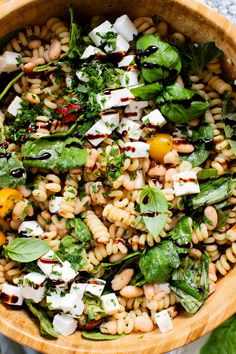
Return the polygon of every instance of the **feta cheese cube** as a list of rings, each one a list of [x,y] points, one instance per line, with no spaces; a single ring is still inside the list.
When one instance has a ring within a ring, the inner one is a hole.
[[[175,195],[178,196],[186,195],[191,194],[196,194],[200,192],[200,190],[197,178],[196,172],[192,171],[185,171],[177,174],[172,177],[174,187]]]
[[[112,32],[116,33],[116,31],[113,27],[111,23],[107,20],[104,22],[96,27],[88,34],[91,39],[95,44],[96,46],[100,46],[105,41],[102,37],[108,33],[108,32]]]
[[[135,64],[135,55],[126,55],[128,56],[124,56],[120,62],[118,63],[118,67],[121,68],[127,69],[130,66]]]
[[[130,87],[135,86],[139,84],[138,75],[138,71],[136,70],[132,71],[128,71],[121,75],[120,74],[120,78],[121,86],[124,87]]]
[[[143,110],[139,108],[135,108],[130,106],[131,105],[129,105],[125,107],[124,113],[124,117],[127,118],[134,120],[140,120],[142,116]]]
[[[139,140],[140,137],[142,133],[141,129],[141,125],[127,118],[122,118],[120,124],[120,125],[117,130],[120,134],[123,134],[130,139]]]
[[[23,283],[21,287],[22,295],[25,299],[30,299],[34,301],[35,303],[39,303],[43,298],[44,296],[45,288],[44,283],[45,285],[46,276],[36,272],[33,272],[29,273],[23,277]]]
[[[62,262],[52,250],[51,250],[42,257],[38,259],[37,264],[42,271],[46,276],[49,276],[52,272],[55,265],[62,266]]]
[[[166,124],[166,120],[165,119],[161,113],[158,109],[156,109],[151,112],[143,117],[142,120],[144,123],[145,124],[152,124],[157,126],[162,127]]]
[[[15,118],[17,114],[22,112],[20,111],[22,110],[21,103],[24,101],[18,96],[16,96],[8,107],[7,112],[14,116]]]
[[[46,296],[46,301],[47,305],[50,310],[61,310],[62,306],[63,298],[63,296],[61,296],[61,291],[56,291],[50,294],[51,295]]]
[[[111,53],[124,52],[126,53],[128,50],[130,46],[128,42],[126,40],[122,35],[118,35],[116,39],[115,47],[113,50],[113,47],[109,44],[104,47],[104,49],[107,53]]]
[[[67,294],[64,296],[62,298],[60,304],[61,302],[61,308],[65,314],[66,314],[73,317],[78,317],[83,313],[84,309],[84,304],[80,297],[75,293],[70,293],[72,294]]]
[[[123,88],[119,89],[113,90],[112,89],[111,94],[113,102],[113,106],[116,107],[124,106],[129,105],[129,101],[131,94],[128,88]]]
[[[102,120],[108,128],[112,130],[112,131],[118,127],[119,125],[120,120],[119,119],[119,112],[114,110],[107,110],[109,111],[101,112],[100,115]]]
[[[41,236],[44,232],[42,228],[40,226],[37,221],[33,221],[33,220],[31,221],[25,221],[20,225],[18,229],[18,233],[22,233],[26,236],[28,237],[32,237]]]
[[[77,283],[76,281],[74,282],[73,282],[71,286],[70,293],[73,294],[73,293],[77,294],[78,297],[79,295],[79,298],[82,298],[87,287],[87,283]]]
[[[4,72],[12,72],[18,70],[19,70],[19,63],[22,62],[22,58],[21,54],[14,52],[9,51],[5,51],[2,56],[5,60]]]
[[[49,201],[49,211],[52,213],[57,213],[60,209],[62,203],[64,199],[63,197],[55,196],[53,196]]]
[[[81,58],[83,60],[100,53],[101,54],[105,54],[102,50],[91,45],[89,45],[85,50],[82,55]]]
[[[67,315],[63,314],[58,314],[54,316],[53,322],[53,326],[55,330],[55,331],[64,336],[68,336],[74,333],[77,327],[77,321],[73,318]]]
[[[115,313],[120,309],[120,305],[116,296],[114,293],[111,293],[101,296],[101,298],[104,310],[107,314],[111,315]]]
[[[155,314],[155,320],[161,332],[161,333],[165,333],[171,331],[173,329],[173,325],[172,320],[170,316],[168,311],[166,310],[164,310],[160,312]]]
[[[93,279],[94,278],[90,279],[87,282],[86,292],[90,292],[92,295],[96,295],[96,296],[100,297],[104,289],[106,283],[107,282],[101,279],[95,278]]]
[[[92,145],[96,146],[98,145],[112,133],[112,130],[106,126],[106,124],[101,119],[95,123],[85,134]]]
[[[149,156],[150,145],[146,143],[142,142],[127,142],[124,147],[125,151],[125,155],[131,158],[148,158]]]
[[[65,283],[67,283],[74,279],[75,278],[77,274],[73,268],[71,266],[70,262],[66,261],[64,261],[61,270],[62,274],[60,279]]]
[[[114,22],[114,27],[118,33],[120,33],[127,41],[131,41],[135,38],[133,37],[138,34],[138,31],[132,22],[126,14],[125,14],[116,19],[115,24]]]
[[[88,75],[82,71],[76,71],[76,75],[79,80],[86,83],[87,82],[90,80]]]
[[[149,103],[148,105],[148,101],[144,101],[136,99],[137,98],[130,98],[130,102],[129,104],[131,109],[135,108],[139,108],[140,109],[148,107]]]
[[[106,110],[112,108],[114,105],[113,98],[111,92],[112,91],[108,91],[104,94],[105,93],[101,93],[97,94],[96,98],[97,102],[100,106],[102,110]]]
[[[4,283],[2,287],[2,290],[0,296],[0,300],[4,303],[8,304],[9,305],[21,306],[23,302],[23,298],[22,294],[21,289],[20,287],[11,285],[6,283]]]

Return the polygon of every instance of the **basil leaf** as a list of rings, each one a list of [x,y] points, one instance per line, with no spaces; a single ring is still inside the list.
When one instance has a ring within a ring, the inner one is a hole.
[[[174,244],[170,241],[164,241],[158,245],[148,250],[143,253],[139,262],[139,266],[141,271],[144,276],[146,282],[151,283],[161,282],[165,282],[169,280],[171,276],[173,269],[178,268],[180,264],[180,260],[176,249]]]
[[[24,72],[20,72],[20,73],[16,75],[16,77],[12,79],[1,93],[0,96],[0,102],[1,100],[6,94],[14,84],[16,82],[24,75]]]
[[[25,302],[29,309],[38,320],[39,320],[40,324],[40,330],[41,334],[43,337],[47,337],[58,338],[59,334],[59,333],[55,331],[45,311],[41,308],[35,304],[30,300],[25,299]]]
[[[191,140],[199,142],[200,141],[207,142],[212,141],[214,137],[214,133],[213,129],[211,125],[203,123],[197,130],[194,129],[192,133]]]
[[[6,151],[1,149],[0,152],[0,163],[1,167],[0,172],[0,188],[11,187],[16,187],[20,185],[24,185],[26,180],[26,172],[23,166],[23,163],[19,160],[18,159],[15,153],[10,153],[12,154],[7,153]]]
[[[130,282],[129,281],[129,285],[141,286],[145,284],[146,282],[142,273],[140,272],[138,273],[134,276],[132,278]]]
[[[115,266],[123,263],[125,264],[130,261],[133,263],[134,262],[138,259],[140,258],[141,254],[140,250],[135,252],[131,253],[120,260],[116,262],[112,263],[101,263],[101,264],[103,268],[107,268]]]
[[[143,100],[150,100],[156,98],[158,93],[162,90],[163,86],[162,84],[158,83],[155,83],[151,84],[144,86],[132,88],[130,90],[133,95]]]
[[[69,221],[68,219],[67,224],[70,229],[73,229],[73,236],[81,242],[87,242],[92,239],[92,235],[89,229],[85,223],[79,218],[75,218],[70,220]]]
[[[163,229],[167,221],[167,214],[162,213],[156,216],[143,216],[143,220],[150,234],[154,236],[158,236]]]
[[[95,332],[82,331],[81,333],[82,337],[86,338],[86,339],[98,341],[109,340],[113,340],[120,339],[120,338],[125,336],[125,334],[118,335],[114,335],[104,334],[100,332]]]
[[[197,174],[197,176],[198,180],[202,180],[212,178],[217,177],[218,173],[219,172],[215,169],[204,169],[200,171]]]
[[[167,237],[172,239],[175,243],[178,249],[179,253],[182,253],[188,251],[189,246],[190,248],[192,231],[189,222],[189,218],[185,216],[181,218],[176,227],[169,232],[167,236]]]
[[[10,240],[10,241],[7,246],[3,245],[5,256],[10,259],[21,263],[27,263],[36,260],[48,252],[50,249],[49,245],[43,240],[41,239],[32,238],[28,237],[30,238],[17,238]]]
[[[192,101],[189,107],[187,108],[180,104],[172,103],[168,103],[161,106],[161,111],[164,116],[171,121],[177,123],[186,123],[202,116],[209,107],[209,104],[206,102],[196,101]]]
[[[196,90],[192,90],[181,87],[178,83],[175,83],[172,85],[167,86],[160,96],[157,98],[156,103],[161,103],[161,102],[177,100],[178,101],[189,100],[193,98],[193,96],[197,94],[197,92]]]
[[[185,154],[186,155],[181,156],[181,160],[187,161],[191,163],[192,167],[197,167],[201,165],[202,163],[206,161],[210,154],[210,151],[205,149],[205,144],[201,144],[198,149],[197,149],[190,154],[189,155]]]
[[[187,312],[191,314],[195,314],[203,304],[203,300],[199,300],[192,296],[188,294],[187,294],[179,288],[172,285],[171,288],[172,291],[175,295],[178,300]]]
[[[234,315],[222,324],[212,332],[208,340],[201,349],[200,352],[202,354],[233,354],[235,353],[236,343],[236,315]]]

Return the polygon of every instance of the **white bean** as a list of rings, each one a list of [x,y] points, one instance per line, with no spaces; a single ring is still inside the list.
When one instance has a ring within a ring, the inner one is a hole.
[[[28,42],[28,47],[31,49],[36,49],[40,47],[42,43],[41,40],[37,39],[36,40],[32,40]]]
[[[60,57],[61,51],[61,44],[59,40],[57,39],[53,39],[55,40],[52,40],[49,50],[49,56],[50,60],[55,60]]]
[[[143,295],[143,289],[139,287],[130,285],[129,286],[125,286],[120,292],[121,296],[128,297],[126,298],[131,298],[138,297]]]
[[[40,97],[39,99],[38,95],[30,93],[27,93],[24,97],[24,99],[28,101],[33,104],[39,104],[40,102]]]
[[[132,278],[133,274],[134,274],[134,270],[132,268],[129,268],[125,269],[119,273],[115,275],[115,276],[111,282],[112,288],[115,291],[121,290],[123,288],[129,283]]]
[[[135,330],[138,331],[145,332],[149,332],[153,330],[153,323],[151,319],[147,316],[143,316],[141,315],[142,316],[137,316],[135,319]]]
[[[177,152],[182,153],[190,153],[194,151],[194,146],[186,140],[184,139],[173,139],[173,149],[177,150]]]
[[[218,221],[218,215],[216,209],[212,206],[207,206],[204,211],[204,215],[206,219],[205,223],[208,230],[214,230],[216,228]]]

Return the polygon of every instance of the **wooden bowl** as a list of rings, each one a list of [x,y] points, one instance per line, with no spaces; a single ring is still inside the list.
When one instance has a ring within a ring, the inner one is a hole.
[[[66,1],[56,0],[11,0],[1,5],[0,10],[0,38],[8,33],[27,25],[44,23],[49,17],[56,16],[63,18],[67,12],[67,3],[78,7],[82,19],[97,14],[116,16],[126,13],[132,18],[140,16],[151,16],[156,13],[160,15],[176,29],[196,41],[214,41],[226,54],[225,62],[228,75],[235,79],[236,75],[236,27],[226,19],[213,10],[202,5],[193,0],[111,0],[70,0]],[[69,337],[61,337],[57,340],[47,340],[40,336],[37,322],[21,310],[13,310],[0,304],[0,331],[7,336],[16,341],[44,353],[58,353],[62,354],[73,353],[133,353],[154,354],[166,352],[191,342],[215,328],[235,312],[236,300],[236,267],[218,282],[216,291],[206,302],[196,315],[190,316],[183,313],[174,320],[174,330],[166,334],[161,334],[157,328],[153,332],[144,334],[140,333],[132,334],[115,341],[97,342],[88,341],[81,338],[80,331]]]

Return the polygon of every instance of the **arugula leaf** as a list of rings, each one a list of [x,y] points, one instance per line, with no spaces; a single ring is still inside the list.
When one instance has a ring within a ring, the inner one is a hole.
[[[73,236],[81,242],[87,242],[92,239],[92,236],[90,231],[86,224],[79,218],[73,218],[75,219],[68,220],[67,223],[68,227],[73,230]]]
[[[96,331],[82,331],[81,333],[82,337],[86,338],[86,339],[98,341],[109,340],[113,340],[120,339],[120,338],[125,336],[125,334],[118,335],[120,334],[114,335],[104,334],[100,332]]]
[[[158,83],[155,83],[151,84],[139,87],[131,88],[130,90],[133,95],[143,100],[148,100],[155,99],[160,91],[162,90],[163,86],[162,84]]]
[[[158,236],[163,229],[166,223],[167,219],[168,204],[164,195],[158,188],[145,186],[142,190],[140,197],[139,207],[141,212],[142,218],[149,232],[154,236]]]
[[[69,10],[71,22],[70,25],[70,45],[69,49],[66,54],[67,57],[71,59],[76,59],[74,58],[79,57],[82,55],[84,47],[82,46],[81,48],[80,38],[80,34],[81,30],[77,24],[75,23],[74,16],[74,10],[71,6],[69,9]]]
[[[50,249],[49,245],[43,240],[42,239],[30,238],[15,238],[11,240],[10,241],[7,246],[3,245],[5,257],[18,262],[23,263],[27,263],[36,260],[48,252]]]
[[[45,311],[41,308],[32,302],[31,300],[25,299],[26,304],[35,317],[39,320],[40,324],[40,330],[41,334],[43,337],[47,337],[58,338],[59,334],[59,333],[55,331],[50,320],[49,319]]]
[[[236,108],[232,102],[231,99],[230,94],[227,93],[224,100],[223,105],[223,115],[225,124],[224,129],[225,134],[228,139],[232,150],[235,155],[236,155]]]
[[[234,315],[222,324],[212,332],[208,340],[200,350],[200,354],[233,354],[235,353],[236,343],[236,315]]]
[[[215,169],[204,169],[200,171],[197,174],[197,176],[198,180],[202,180],[212,178],[217,177],[218,173],[219,172]]]
[[[162,241],[159,245],[148,250],[143,253],[139,262],[139,266],[141,271],[144,276],[146,282],[151,283],[161,282],[165,282],[169,280],[171,276],[173,269],[178,268],[180,264],[180,260],[175,246],[172,241]]]
[[[189,222],[189,218],[185,216],[180,219],[176,227],[169,232],[167,236],[167,237],[172,239],[177,247],[179,253],[187,252],[189,248],[191,243],[191,237],[192,231]]]
[[[188,155],[186,154],[181,156],[181,160],[187,161],[191,163],[192,167],[197,167],[201,165],[202,163],[206,161],[210,154],[210,151],[205,149],[205,144],[201,144],[197,149],[190,154]]]
[[[16,82],[24,75],[24,72],[20,72],[20,73],[16,75],[16,77],[11,80],[5,88],[0,94],[0,102],[2,99],[14,84]]]
[[[6,150],[0,149],[0,162],[1,166],[0,173],[0,188],[11,187],[15,187],[19,185],[24,185],[26,180],[26,172],[23,166],[23,163],[17,157],[15,153],[7,153]]]
[[[214,58],[216,58],[222,55],[223,53],[221,50],[216,47],[214,42],[210,42],[199,44],[194,43],[190,42],[188,42],[180,49],[181,55],[181,57],[184,63],[184,67],[186,67],[190,70],[199,75],[202,75],[204,69],[207,64]]]

